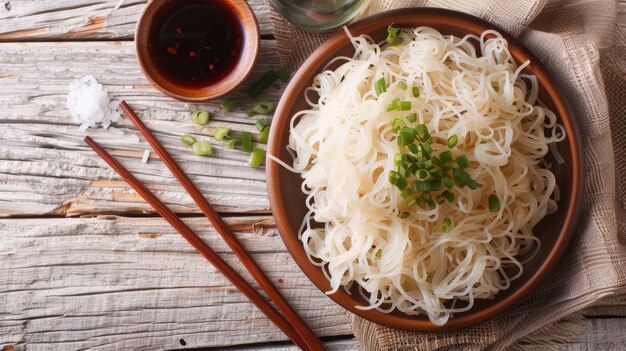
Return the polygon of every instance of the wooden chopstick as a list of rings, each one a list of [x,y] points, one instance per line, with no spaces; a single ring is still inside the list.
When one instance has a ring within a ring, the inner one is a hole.
[[[243,293],[276,325],[297,345],[301,348],[307,350],[312,349],[304,341],[294,328],[283,316],[231,267],[224,261],[208,246],[202,241],[196,233],[192,230],[150,191],[146,186],[133,176],[130,172],[108,153],[96,142],[88,136],[83,140],[112,168],[146,201],[200,253]]]
[[[313,350],[323,350],[325,349],[321,342],[311,330],[291,307],[245,249],[232,232],[202,194],[165,149],[125,101],[121,101],[120,107],[133,123],[172,173],[199,207],[204,214],[250,273],[262,289],[266,292],[286,318],[294,327],[302,337],[305,343]]]

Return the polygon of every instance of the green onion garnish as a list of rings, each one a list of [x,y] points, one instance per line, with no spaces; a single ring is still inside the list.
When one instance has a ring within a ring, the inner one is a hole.
[[[289,73],[284,69],[283,68],[279,68],[279,69],[274,70],[276,77],[280,80],[285,83],[289,81],[290,77]]]
[[[398,133],[397,141],[398,145],[403,146],[413,143],[415,135],[414,134],[414,129],[407,127],[401,127]]]
[[[427,170],[423,169],[419,169],[415,174],[416,178],[420,181],[424,181],[428,179],[430,177],[430,173]]]
[[[193,112],[191,118],[192,118],[192,122],[199,125],[204,125],[208,123],[210,115],[208,111],[202,111],[198,110]]]
[[[380,78],[380,79],[376,81],[374,85],[375,91],[377,96],[379,96],[383,93],[386,92],[386,82],[384,78]]]
[[[413,205],[417,204],[417,199],[414,199],[408,202],[407,203],[406,205],[409,207],[413,206]]]
[[[415,144],[412,143],[407,146],[409,150],[410,151],[414,154],[416,154],[420,151],[420,147],[416,144]]]
[[[402,38],[398,36],[401,31],[401,28],[390,25],[387,30],[388,31],[388,35],[386,39],[386,40],[390,45],[395,46],[396,46],[402,43]]]
[[[467,156],[466,155],[462,155],[458,157],[457,157],[456,161],[460,168],[460,169],[464,169],[470,167],[471,164]]]
[[[201,140],[203,141],[198,141],[193,144],[193,150],[194,154],[200,156],[204,156],[213,155],[212,145],[211,144],[208,140]]]
[[[472,179],[468,173],[460,169],[454,169],[453,171],[453,175],[455,179],[459,180],[462,184],[467,185],[470,189],[474,190],[481,186],[480,185]]]
[[[399,100],[399,98],[396,98],[389,104],[387,108],[387,112],[398,110],[401,111],[409,111],[411,108],[411,101]]]
[[[270,128],[271,127],[267,126],[261,132],[257,138],[258,142],[265,144],[267,143],[269,136]]]
[[[412,189],[414,193],[421,193],[426,192],[430,190],[430,183],[427,181],[414,181],[412,185]]]
[[[228,141],[227,146],[230,149],[234,149],[237,143],[241,141],[241,139],[237,138],[233,138]]]
[[[397,117],[393,119],[391,123],[392,129],[392,130],[394,133],[398,133],[399,129],[406,126],[404,122],[401,117]]]
[[[405,90],[407,89],[407,84],[403,81],[399,81],[398,84],[397,84],[400,89]]]
[[[415,113],[413,113],[406,116],[406,117],[408,121],[413,123],[417,121],[417,114]]]
[[[186,145],[190,146],[194,144],[197,140],[193,135],[188,134],[184,134],[179,137],[179,140]]]
[[[441,188],[441,180],[439,179],[431,179],[429,182],[430,190],[433,191],[439,191]]]
[[[394,185],[400,189],[400,190],[404,190],[407,186],[407,182],[405,178],[401,176],[398,172],[394,171],[390,171],[389,174],[389,179],[390,183]]]
[[[500,202],[500,201],[497,195],[490,195],[488,199],[489,204],[489,208],[490,212],[499,212],[501,207]]]
[[[273,102],[266,100],[262,100],[255,104],[252,108],[252,110],[258,114],[264,115],[268,115],[272,112],[273,112],[275,105]]]
[[[403,212],[400,214],[400,218],[403,219],[407,218],[409,216],[409,212],[405,212],[407,211]]]
[[[412,93],[413,97],[417,97],[416,98],[420,96],[420,92],[418,87],[413,87],[412,89]]]
[[[442,232],[449,232],[451,228],[452,224],[452,223],[450,219],[451,218],[445,217],[442,223]]]
[[[230,132],[230,128],[228,127],[221,126],[216,128],[213,136],[214,140],[218,141],[222,141],[228,134]]]
[[[404,200],[405,199],[411,196],[413,193],[411,189],[412,188],[405,188],[403,191],[402,189],[401,196]]]
[[[457,135],[453,135],[448,138],[447,143],[448,148],[453,148],[457,145],[458,141],[458,137]]]
[[[449,202],[453,202],[455,199],[455,194],[447,190],[445,190],[442,194]]]
[[[429,210],[434,210],[436,207],[436,205],[434,201],[432,200],[428,200],[427,203]]]
[[[446,200],[444,196],[440,194],[438,195],[436,195],[435,200],[438,204],[442,205]]]
[[[230,112],[234,110],[235,106],[235,102],[231,99],[226,99],[221,102],[221,106],[225,111]]]
[[[453,180],[447,177],[446,177],[442,179],[442,185],[448,189],[452,189],[453,188],[455,184]]]
[[[443,151],[439,156],[439,160],[444,163],[448,163],[448,162],[452,161],[453,157],[451,152],[449,151]]]
[[[252,152],[253,149],[252,144],[252,134],[249,132],[241,132],[240,135],[241,140],[242,144],[242,151],[248,153]]]
[[[248,115],[246,116],[252,117],[258,114],[257,113],[256,111],[255,111],[253,106],[252,106],[248,108],[247,108],[245,112]]]
[[[250,98],[255,98],[262,94],[263,91],[272,84],[275,80],[279,78],[277,72],[273,70],[269,70],[254,83],[250,86],[247,92]]]
[[[260,119],[255,122],[255,126],[259,132],[262,132],[268,125],[267,121],[263,118]]]
[[[264,149],[256,148],[254,148],[251,152],[248,164],[253,167],[259,166],[263,162],[264,156]]]

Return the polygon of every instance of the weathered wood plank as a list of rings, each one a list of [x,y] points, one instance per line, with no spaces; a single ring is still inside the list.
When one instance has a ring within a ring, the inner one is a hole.
[[[187,348],[206,346],[221,346],[286,340],[284,335],[178,234],[160,218],[127,218],[110,216],[88,219],[0,219],[0,346],[8,344],[31,350],[49,350],[52,344],[58,349],[169,349],[181,347],[180,340],[184,339]],[[261,267],[310,326],[321,336],[349,335],[351,331],[346,313],[309,282],[286,251],[270,217],[227,218],[244,245],[253,255]],[[201,235],[204,240],[248,279],[252,280],[204,218],[192,218],[184,220]]]
[[[147,1],[143,0],[125,0],[118,9],[115,9],[120,0],[57,0],[53,1],[41,0],[2,0],[0,4],[0,41],[15,41],[48,39],[61,40],[102,39],[133,39],[136,23]],[[269,34],[273,33],[269,13],[269,9],[263,0],[248,0],[259,21],[259,26],[262,34]]]
[[[141,116],[209,199],[220,211],[237,212],[268,211],[263,167],[255,169],[247,166],[248,155],[215,143],[215,157],[195,157],[177,138],[182,132],[208,136],[217,125],[229,125],[235,130],[254,131],[254,119],[246,116],[242,111],[252,103],[244,93],[247,86],[269,69],[278,66],[273,40],[263,40],[259,62],[251,78],[232,96],[240,107],[235,113],[225,113],[219,106],[219,101],[203,104],[183,103],[160,94],[145,80],[136,61],[132,42],[0,43],[0,115],[1,128],[0,139],[0,216],[56,214],[75,216],[97,213],[147,212],[150,208],[96,156],[81,140],[88,134],[114,151],[126,166],[153,189],[169,205],[179,212],[196,212],[195,205],[160,161],[154,158],[146,165],[139,162],[148,144],[130,135],[135,130],[127,119],[120,128],[126,135],[120,136],[111,131],[90,129],[87,133],[79,132],[77,126],[72,124],[65,102],[69,81],[91,73],[108,88],[110,96],[118,100],[125,99]],[[190,124],[189,111],[200,108],[210,110],[213,116],[206,128]],[[263,97],[277,102],[285,84],[275,84]]]

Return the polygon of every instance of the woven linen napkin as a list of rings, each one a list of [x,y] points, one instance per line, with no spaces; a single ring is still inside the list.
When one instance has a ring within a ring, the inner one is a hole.
[[[585,198],[584,209],[574,237],[563,259],[548,279],[525,300],[505,315],[471,328],[446,334],[411,333],[387,328],[351,315],[355,336],[364,350],[479,350],[524,349],[534,342],[541,342],[544,348],[559,349],[558,342],[574,340],[584,319],[579,311],[601,300],[626,301],[626,171],[626,63],[626,37],[616,26],[617,1],[591,0],[534,0],[514,1],[492,0],[373,0],[359,18],[396,8],[425,6],[449,8],[475,15],[493,23],[517,38],[535,53],[557,78],[574,106],[575,114],[583,136],[586,170]],[[282,64],[294,71],[331,34],[311,34],[294,27],[272,10],[272,19]]]

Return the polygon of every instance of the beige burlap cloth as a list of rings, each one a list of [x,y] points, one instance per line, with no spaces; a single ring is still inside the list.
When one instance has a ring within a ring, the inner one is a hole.
[[[505,315],[472,328],[448,334],[426,334],[398,331],[352,316],[353,329],[360,346],[367,350],[441,350],[524,349],[533,343],[542,342],[542,349],[559,349],[559,342],[575,339],[583,320],[581,310],[593,304],[625,303],[626,299],[626,38],[616,25],[617,1],[570,0],[373,0],[360,18],[395,8],[428,6],[449,8],[475,15],[493,23],[519,39],[541,59],[559,80],[575,106],[575,114],[583,135],[586,168],[585,203],[575,236],[564,258],[549,278],[534,293]],[[272,17],[280,56],[284,67],[295,70],[328,35],[315,35],[296,29],[273,12]]]

